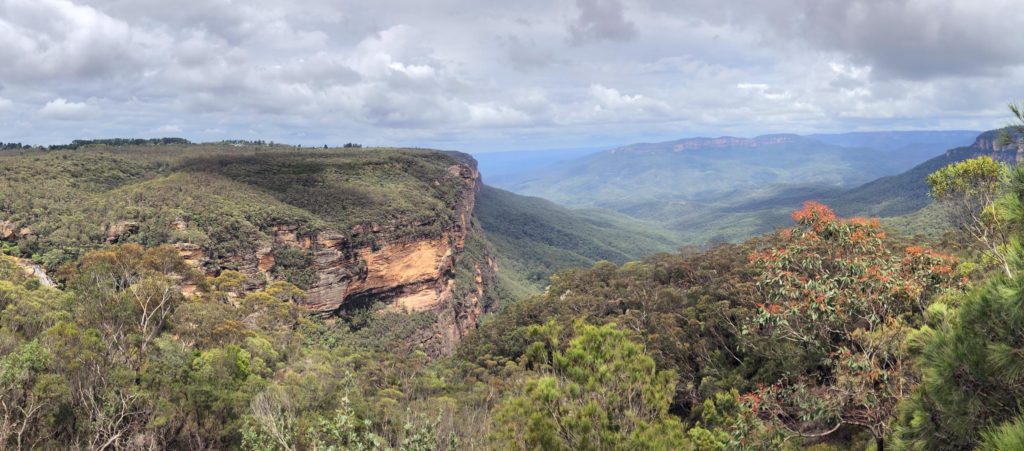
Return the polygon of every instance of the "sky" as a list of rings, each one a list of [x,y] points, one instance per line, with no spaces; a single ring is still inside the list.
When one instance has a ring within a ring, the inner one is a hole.
[[[1024,99],[1024,39],[1015,36],[1024,20],[1024,5],[1015,0],[297,0],[0,0],[0,141],[50,145],[81,138],[178,136],[197,141],[254,139],[309,145],[355,143],[484,151],[605,146],[697,136],[885,130],[990,129],[1008,124],[1007,102]]]

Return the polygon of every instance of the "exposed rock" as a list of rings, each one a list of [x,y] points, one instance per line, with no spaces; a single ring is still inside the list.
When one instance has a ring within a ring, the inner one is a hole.
[[[15,259],[15,263],[23,269],[26,275],[36,278],[39,281],[40,285],[52,288],[57,286],[42,267],[29,260],[21,258]]]
[[[105,232],[105,238],[106,242],[111,244],[119,242],[126,236],[138,233],[140,226],[137,222],[131,221],[118,221],[107,226]]]
[[[484,287],[493,277],[493,259],[477,263],[475,277],[476,291],[456,300],[455,281],[456,264],[461,256],[468,234],[473,233],[472,220],[476,191],[480,188],[478,171],[469,165],[452,165],[447,171],[448,176],[463,178],[466,188],[454,206],[455,223],[445,227],[440,236],[428,237],[389,238],[394,225],[373,223],[355,226],[347,233],[329,229],[307,234],[294,224],[281,224],[271,228],[272,242],[265,243],[248,255],[238,255],[212,260],[206,250],[192,244],[177,244],[179,252],[192,265],[213,275],[227,269],[235,270],[247,276],[255,289],[272,280],[276,263],[275,252],[288,247],[307,250],[312,258],[311,266],[316,275],[315,281],[307,288],[308,298],[303,305],[312,313],[324,317],[356,310],[381,302],[391,311],[421,312],[429,311],[438,312],[434,348],[440,353],[450,352],[461,338],[475,327],[483,310]],[[353,245],[354,241],[365,243],[365,236],[374,233],[374,245]]]
[[[14,235],[16,230],[16,227],[14,223],[7,221],[0,221],[0,240],[11,241],[14,239]]]
[[[30,238],[33,234],[32,230],[28,227],[21,227],[16,223],[4,220],[0,220],[0,240],[7,241],[14,241],[25,238]]]
[[[276,262],[276,260],[273,254],[273,250],[271,246],[265,246],[257,251],[257,269],[262,273],[267,274],[272,270]]]
[[[202,270],[208,274],[212,274],[214,272],[209,268],[210,260],[205,249],[198,245],[189,243],[178,243],[174,245],[180,255],[189,265]]]
[[[1010,132],[1011,136],[1011,142],[1007,144],[1001,143],[1001,136],[1004,130],[996,130],[983,133],[977,137],[973,146],[989,152],[992,158],[1006,163],[1013,164],[1019,163],[1024,160],[1024,143],[1021,139],[1020,133]]]

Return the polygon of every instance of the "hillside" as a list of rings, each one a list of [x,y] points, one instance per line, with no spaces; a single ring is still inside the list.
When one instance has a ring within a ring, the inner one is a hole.
[[[827,198],[828,203],[836,208],[837,212],[846,215],[874,216],[887,217],[906,215],[917,211],[930,204],[929,189],[925,180],[929,174],[949,164],[984,155],[988,155],[999,161],[1016,164],[1021,158],[1021,150],[1012,146],[1002,147],[997,144],[998,138],[1002,130],[993,130],[979,134],[971,145],[953,148],[902,173],[881,178],[835,196]]]
[[[136,243],[151,247],[170,243],[200,271],[213,276],[229,269],[241,272],[252,290],[283,279],[307,291],[306,308],[323,315],[346,314],[375,305],[438,313],[442,317],[447,348],[485,312],[497,308],[499,298],[511,301],[539,291],[554,271],[608,260],[620,263],[676,248],[676,237],[652,225],[612,212],[596,210],[577,211],[481,185],[475,161],[466,154],[410,149],[306,149],[259,145],[128,145],[122,146],[91,145],[77,149],[12,151],[0,155],[0,238],[13,253],[29,256],[52,272],[86,252],[115,244]]]
[[[472,218],[479,176],[469,155],[410,149],[298,149],[284,146],[176,145],[152,146],[89,146],[74,150],[9,152],[0,155],[0,238],[18,246],[15,252],[29,256],[52,272],[90,250],[114,244],[136,243],[149,247],[170,243],[200,272],[214,276],[228,269],[240,272],[248,289],[258,289],[276,281],[288,281],[309,293],[302,303],[308,310],[323,315],[338,315],[378,304],[401,310],[432,312],[437,315],[435,350],[450,349],[467,330],[475,327],[478,316],[496,304],[493,290],[494,266],[490,248]]]
[[[813,134],[806,137],[828,144],[856,148],[867,148],[887,151],[887,158],[906,169],[911,168],[922,162],[937,156],[946,150],[970,144],[982,132],[978,131],[951,130],[947,131],[892,131],[870,132],[855,132],[831,134]]]
[[[678,238],[653,224],[637,220],[622,214],[599,209],[571,210],[540,198],[523,196],[485,185],[477,197],[476,216],[489,241],[495,247],[499,268],[498,277],[508,282],[516,298],[534,291],[546,284],[548,276],[558,270],[574,267],[587,267],[599,260],[608,260],[620,264],[660,252],[674,251],[678,244]]]
[[[970,142],[977,134],[964,131],[934,132],[869,132],[802,136],[792,135],[768,135],[750,139],[726,137],[718,138],[693,138],[667,142],[634,144],[554,164],[544,168],[507,175],[502,178],[502,186],[514,192],[549,199],[567,206],[606,208],[657,225],[670,231],[683,243],[701,245],[718,242],[740,240],[772,229],[786,223],[792,210],[808,199],[830,200],[861,184],[905,171],[951,147]]]
[[[871,149],[852,149],[830,145],[794,135],[768,135],[751,139],[735,138],[696,138],[661,143],[629,145],[559,164],[526,176],[519,183],[507,185],[511,191],[541,197],[569,206],[595,206],[623,211],[635,205],[647,202],[677,202],[681,201],[718,202],[758,197],[772,190],[775,186],[795,183],[828,187],[851,186],[869,181],[879,176],[898,172],[899,167],[884,158],[885,152]]]

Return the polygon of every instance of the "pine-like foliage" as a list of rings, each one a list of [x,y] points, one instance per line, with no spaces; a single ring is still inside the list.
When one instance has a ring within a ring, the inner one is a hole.
[[[993,451],[1016,450],[1024,449],[1024,417],[1019,417],[1013,421],[1006,423],[990,432],[984,434],[984,438],[982,443],[977,450],[982,451]]]
[[[982,444],[984,431],[999,427],[1020,416],[1024,409],[1024,269],[1024,252],[1016,239],[1009,252],[1012,276],[998,275],[968,295],[959,309],[950,309],[940,303],[931,308],[933,324],[918,331],[913,342],[920,347],[919,366],[922,372],[922,383],[903,408],[895,434],[896,443],[902,449],[970,449]],[[1008,211],[1020,212],[1019,204],[1024,195],[1024,169],[1014,169],[1011,182],[1012,196],[1006,201],[1018,206]],[[1009,429],[998,429],[993,437],[1009,440],[1012,435]],[[1018,213],[1017,222],[1024,221],[1024,216]]]
[[[564,351],[558,349],[559,327],[554,322],[532,328],[532,334],[538,338],[527,351],[530,363],[540,374],[527,382],[520,396],[509,397],[499,408],[495,417],[494,444],[498,449],[592,450],[633,449],[683,449],[686,445],[683,426],[679,419],[669,414],[668,409],[676,381],[673,372],[657,370],[654,360],[645,353],[641,346],[629,340],[624,332],[612,324],[593,326],[582,323],[577,324],[574,337]]]

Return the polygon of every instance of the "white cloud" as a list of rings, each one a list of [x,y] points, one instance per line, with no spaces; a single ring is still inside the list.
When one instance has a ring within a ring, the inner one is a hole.
[[[655,114],[665,114],[670,111],[670,107],[665,103],[661,101],[649,98],[639,94],[631,95],[622,94],[616,89],[603,86],[599,84],[595,84],[590,86],[590,94],[596,99],[598,107],[606,109],[626,113],[644,112]]]
[[[249,138],[315,144],[337,140],[465,148],[578,146],[705,134],[753,135],[764,132],[931,127],[993,127],[1005,124],[1005,104],[1024,91],[1024,41],[1007,39],[1004,24],[1024,20],[1024,10],[1009,0],[931,2],[927,0],[855,0],[822,4],[815,0],[689,0],[685,2],[661,0],[523,0],[501,3],[440,0],[423,9],[417,0],[304,0],[300,2],[197,0],[182,3],[153,0],[0,0],[0,62],[0,92],[10,105],[32,105],[46,121],[5,122],[5,134],[24,142],[79,139],[84,130],[103,136],[196,133],[194,139]],[[103,105],[102,119],[92,105]]]
[[[11,100],[1,97],[0,98],[0,112],[8,111],[12,109],[13,109],[13,103]]]
[[[0,0],[0,40],[6,44],[0,47],[0,59],[15,63],[0,65],[0,76],[8,79],[44,81],[55,78],[66,79],[107,77],[138,68],[148,50],[147,45],[157,38],[138,33],[127,24],[89,6],[84,6],[65,0]]]
[[[89,119],[93,111],[91,107],[84,103],[74,102],[70,102],[63,98],[58,98],[45,104],[39,111],[40,115],[46,118],[60,120],[73,121]]]
[[[181,126],[173,124],[167,124],[159,127],[154,130],[155,133],[178,133],[182,132]]]

